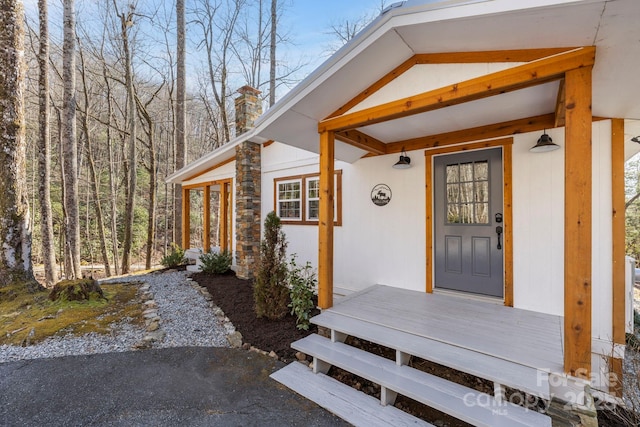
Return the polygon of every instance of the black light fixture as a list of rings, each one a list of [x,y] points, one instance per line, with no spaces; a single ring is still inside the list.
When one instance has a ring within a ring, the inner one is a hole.
[[[640,135],[636,136],[632,138],[631,137],[631,141],[636,143],[640,143]]]
[[[405,169],[410,168],[410,164],[411,160],[409,156],[407,156],[403,146],[402,152],[399,158],[399,161],[393,165],[393,168],[398,169]]]
[[[536,153],[547,152],[556,150],[561,147],[553,142],[551,137],[547,133],[546,135],[546,129],[538,140],[535,146],[534,146],[528,151]]]

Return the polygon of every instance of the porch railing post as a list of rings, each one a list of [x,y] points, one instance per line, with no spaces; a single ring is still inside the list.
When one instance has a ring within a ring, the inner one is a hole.
[[[182,248],[186,250],[190,245],[190,190],[187,188],[182,188]]]
[[[320,178],[319,223],[319,248],[318,271],[318,304],[321,309],[331,308],[333,304],[333,263],[334,259],[333,246],[334,204],[334,161],[335,147],[334,132],[330,131],[320,133]]]
[[[210,197],[211,193],[209,185],[205,184],[203,194],[203,249],[204,253],[209,252],[211,244],[210,233],[211,225],[210,202]]]

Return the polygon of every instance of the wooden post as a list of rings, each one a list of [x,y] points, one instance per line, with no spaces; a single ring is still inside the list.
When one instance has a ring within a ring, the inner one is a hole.
[[[588,380],[591,372],[592,308],[592,183],[592,113],[591,109],[592,89],[592,67],[584,67],[566,72],[565,77],[566,116],[565,137],[565,215],[564,248],[564,367],[565,373]]]
[[[182,188],[182,249],[188,249],[190,245],[190,190],[186,188]]]
[[[426,293],[433,293],[433,268],[434,264],[433,257],[434,253],[433,242],[433,175],[432,166],[433,158],[432,154],[427,151],[425,153],[425,168],[426,214],[425,220],[426,228],[426,234],[425,238],[426,246],[426,276]]]
[[[624,169],[625,158],[624,153],[624,119],[611,119],[611,136],[612,186],[612,312],[612,333],[614,345],[624,345],[626,336],[625,319],[625,270],[626,266],[625,257],[625,192]],[[611,373],[617,376],[611,383],[610,392],[618,397],[622,397],[622,359],[612,355],[610,362]]]
[[[334,210],[334,153],[335,147],[334,132],[329,131],[320,133],[320,173],[319,228],[319,249],[318,272],[318,304],[321,309],[326,309],[333,306],[333,240]]]
[[[211,243],[210,233],[211,225],[211,215],[210,208],[211,196],[210,185],[205,184],[203,192],[203,252],[206,253],[210,251]]]
[[[227,186],[231,184],[225,182],[220,183],[219,202],[219,246],[221,251],[228,250],[228,190]]]

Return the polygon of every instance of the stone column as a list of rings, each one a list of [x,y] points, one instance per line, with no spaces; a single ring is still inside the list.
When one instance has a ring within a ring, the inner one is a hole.
[[[260,256],[261,220],[261,145],[246,140],[236,148],[236,197],[235,201],[236,209],[236,274],[239,278],[248,279],[254,278],[256,269]]]

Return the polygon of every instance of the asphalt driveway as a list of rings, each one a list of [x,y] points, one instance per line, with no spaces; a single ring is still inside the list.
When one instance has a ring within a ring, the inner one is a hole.
[[[189,347],[185,348],[156,349],[130,352],[19,361],[0,364],[0,426],[266,426],[345,426],[344,422],[321,408],[270,379],[269,375],[284,365],[268,357],[238,349]]]

